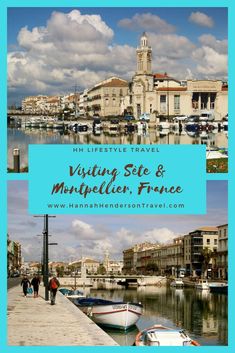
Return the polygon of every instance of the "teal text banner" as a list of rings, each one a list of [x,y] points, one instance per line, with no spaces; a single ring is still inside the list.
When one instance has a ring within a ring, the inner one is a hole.
[[[159,145],[43,145],[39,146],[31,145],[29,151],[29,170],[30,174],[29,189],[29,213],[52,214],[206,214],[206,185],[205,146]]]

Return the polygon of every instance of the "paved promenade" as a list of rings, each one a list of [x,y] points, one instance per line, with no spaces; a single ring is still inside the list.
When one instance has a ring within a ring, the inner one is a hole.
[[[15,346],[119,346],[116,342],[73,304],[59,292],[57,294],[56,305],[52,306],[41,297],[34,299],[32,295],[25,298],[23,296],[21,286],[17,286],[8,290],[8,345]],[[40,287],[40,294],[44,296],[44,288]]]

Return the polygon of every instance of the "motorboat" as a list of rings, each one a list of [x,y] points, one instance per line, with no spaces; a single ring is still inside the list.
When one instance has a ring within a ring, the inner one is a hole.
[[[137,131],[139,132],[143,132],[148,130],[148,123],[144,121],[139,121],[136,123]]]
[[[110,131],[117,131],[119,128],[119,120],[117,119],[112,119],[109,124],[108,127]]]
[[[199,117],[199,121],[203,121],[207,122],[210,121],[214,121],[214,116],[212,112],[210,111],[205,111],[200,113],[202,114]]]
[[[149,122],[150,120],[150,114],[148,113],[145,113],[141,114],[139,118],[141,120],[139,121],[144,121]]]
[[[176,330],[160,325],[155,325],[145,329],[139,332],[136,337],[135,342],[135,346],[199,346],[200,344],[196,341],[191,339],[184,330]]]
[[[174,119],[174,120],[179,122],[179,121],[183,122],[181,121],[187,121],[188,120],[188,116],[186,115],[177,115],[179,116],[175,116]]]
[[[158,126],[159,126],[159,129],[170,129],[171,125],[169,122],[165,121],[161,122],[160,122]]]
[[[76,123],[72,124],[70,128],[71,128],[71,130],[77,133],[82,132],[87,132],[89,130],[90,126],[88,124],[82,123]]]
[[[171,287],[180,288],[184,286],[184,283],[182,279],[180,278],[175,278],[170,284]]]
[[[209,290],[209,285],[207,280],[206,279],[202,279],[200,280],[195,284],[195,288],[197,289],[204,290]]]
[[[100,131],[102,128],[102,124],[101,119],[97,117],[92,117],[94,118],[92,126],[94,132],[95,131]]]
[[[220,282],[213,282],[209,283],[209,286],[210,292],[215,293],[219,293],[223,294],[221,293],[227,294],[228,292],[228,283]]]
[[[138,320],[142,314],[143,310],[143,306],[139,303],[123,302],[115,302],[107,300],[96,298],[86,298],[82,299],[77,299],[72,302],[86,314],[93,319],[94,322],[100,325],[117,329],[126,330],[135,325]]]
[[[189,121],[191,122],[186,122],[185,125],[185,130],[188,132],[195,132],[199,131],[199,127],[198,123],[193,122]]]
[[[63,129],[64,127],[64,126],[63,122],[59,122],[55,121],[53,124],[53,129]]]

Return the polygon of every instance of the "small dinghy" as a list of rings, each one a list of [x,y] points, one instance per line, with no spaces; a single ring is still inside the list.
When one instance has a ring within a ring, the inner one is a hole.
[[[84,294],[82,294],[84,293],[78,290],[72,290],[65,288],[60,288],[59,291],[68,298],[71,299],[85,298]]]
[[[184,330],[176,330],[165,327],[161,325],[155,325],[151,327],[146,329],[145,329],[137,334],[135,342],[135,346],[199,346],[198,342],[193,340],[186,334]]]

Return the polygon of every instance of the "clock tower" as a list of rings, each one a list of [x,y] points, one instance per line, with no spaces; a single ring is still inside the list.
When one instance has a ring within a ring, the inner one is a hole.
[[[137,71],[136,73],[137,75],[142,74],[140,75],[147,74],[152,74],[152,49],[149,45],[148,40],[148,38],[145,32],[144,32],[141,37],[140,40],[140,46],[136,49],[137,61]]]
[[[154,106],[154,100],[153,96],[154,88],[154,81],[152,71],[152,49],[149,43],[148,38],[146,33],[144,32],[140,39],[140,43],[136,50],[137,64],[137,70],[134,76],[132,81],[131,98],[131,102],[133,109],[133,113],[136,118],[138,118],[144,113],[152,113]]]

